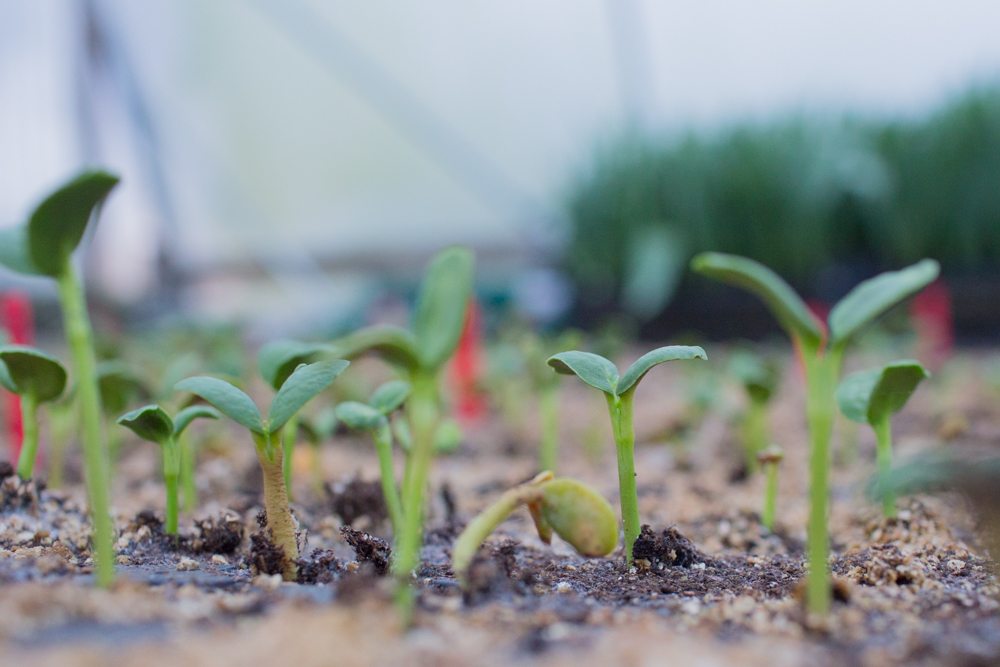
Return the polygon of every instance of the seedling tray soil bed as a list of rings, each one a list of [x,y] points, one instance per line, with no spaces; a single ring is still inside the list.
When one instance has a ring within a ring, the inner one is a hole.
[[[428,522],[416,580],[418,593],[413,628],[401,628],[388,569],[390,527],[380,489],[378,462],[366,434],[341,435],[321,448],[329,490],[316,490],[298,460],[292,507],[305,539],[298,571],[301,583],[282,582],[278,563],[269,562],[268,543],[260,538],[260,469],[237,428],[222,431],[233,443],[199,465],[200,505],[194,517],[182,514],[178,538],[163,533],[163,488],[155,449],[137,444],[126,449],[113,486],[118,578],[109,590],[94,586],[82,484],[51,492],[20,481],[9,467],[0,466],[0,635],[3,664],[294,665],[482,664],[985,665],[1000,662],[1000,619],[996,584],[976,533],[976,519],[967,500],[955,495],[902,497],[896,518],[888,518],[859,490],[871,474],[874,442],[864,438],[858,463],[833,468],[831,522],[834,603],[828,618],[809,618],[802,603],[807,498],[803,471],[808,456],[799,382],[790,373],[774,403],[772,424],[786,451],[774,532],[759,522],[764,475],[738,479],[742,459],[732,430],[719,417],[707,417],[685,448],[661,442],[681,403],[675,381],[651,375],[634,408],[644,418],[636,435],[637,497],[644,527],[636,542],[634,568],[626,569],[620,548],[608,558],[583,558],[556,537],[551,547],[541,544],[526,510],[516,511],[486,542],[469,568],[466,586],[461,587],[451,571],[451,548],[465,524],[506,490],[535,475],[538,455],[528,441],[514,441],[497,416],[468,430],[459,452],[439,459],[432,475]],[[618,483],[604,405],[587,387],[566,384],[560,474],[582,479],[614,502]],[[964,413],[976,416],[949,446],[958,454],[1000,446],[997,406],[972,393],[960,399]],[[941,424],[932,397],[919,395],[896,422],[897,449],[905,455],[929,446]],[[590,428],[607,429],[602,457],[589,460],[577,445]]]

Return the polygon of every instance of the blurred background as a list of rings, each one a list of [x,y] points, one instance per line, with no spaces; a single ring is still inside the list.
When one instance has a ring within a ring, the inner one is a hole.
[[[85,269],[97,307],[113,322],[153,323],[172,318],[237,323],[258,337],[341,331],[405,300],[429,254],[445,244],[468,243],[479,255],[480,297],[490,313],[515,312],[542,325],[597,326],[610,320],[650,339],[695,330],[714,336],[768,334],[774,325],[753,297],[691,277],[685,267],[692,253],[708,249],[745,253],[778,269],[822,309],[862,278],[928,256],[941,260],[945,276],[923,308],[948,308],[960,340],[994,340],[1000,319],[1000,5],[990,0],[807,3],[773,0],[744,4],[617,0],[538,3],[349,3],[312,0],[145,0],[5,0],[0,5],[0,224],[19,223],[45,193],[85,165],[101,165],[123,176],[89,242]],[[44,301],[52,286],[3,273],[0,286],[25,288]]]

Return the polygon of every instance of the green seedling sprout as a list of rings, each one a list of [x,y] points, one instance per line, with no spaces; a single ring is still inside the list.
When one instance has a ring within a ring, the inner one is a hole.
[[[97,366],[98,384],[104,414],[112,419],[124,412],[130,404],[144,400],[149,400],[150,392],[140,378],[125,364],[119,361],[100,361]],[[119,458],[120,439],[116,430],[112,429],[105,434],[109,460],[109,470],[112,476]]]
[[[176,385],[175,390],[189,392],[200,397],[231,419],[251,432],[263,477],[264,505],[268,529],[272,542],[283,551],[283,578],[293,582],[297,576],[296,562],[299,556],[295,523],[290,511],[288,493],[283,472],[283,444],[280,430],[307,402],[327,388],[350,364],[346,360],[327,360],[299,366],[285,380],[271,402],[267,419],[263,418],[259,410],[250,397],[232,384],[214,377],[200,376],[185,379]]]
[[[330,346],[320,343],[314,343],[291,340],[278,340],[263,345],[258,354],[258,367],[261,375],[276,392],[294,370],[301,364],[314,362],[324,358],[332,358]],[[292,491],[292,460],[299,431],[299,417],[296,413],[282,429],[283,451],[283,467],[286,487],[291,497]]]
[[[785,281],[764,265],[744,257],[719,253],[702,253],[692,259],[692,270],[714,279],[746,289],[761,298],[801,353],[807,381],[806,411],[810,435],[810,504],[807,552],[808,562],[807,603],[809,611],[816,614],[825,614],[829,611],[831,596],[829,564],[828,505],[829,446],[836,407],[835,392],[845,349],[856,334],[896,304],[919,291],[937,277],[940,268],[937,261],[926,259],[899,271],[886,272],[859,284],[832,308],[827,322],[828,336],[821,321],[811,313],[805,303]]]
[[[638,359],[621,376],[614,364],[602,356],[588,352],[574,351],[562,352],[549,358],[548,364],[560,374],[574,374],[587,384],[603,392],[607,401],[617,453],[621,511],[624,528],[626,564],[630,566],[633,558],[632,549],[640,530],[634,458],[633,398],[635,390],[642,378],[655,366],[673,360],[707,359],[704,349],[697,346],[666,346],[650,351]]]
[[[93,528],[93,548],[96,583],[107,587],[114,579],[113,525],[110,513],[108,458],[103,437],[102,410],[98,387],[93,336],[82,283],[72,262],[72,257],[95,213],[119,180],[116,176],[100,171],[88,171],[77,176],[51,194],[36,207],[25,224],[0,230],[0,263],[17,272],[51,278],[57,283],[67,341],[70,352],[82,425],[85,476]]]
[[[162,466],[166,491],[165,520],[165,532],[169,535],[178,535],[179,480],[182,466],[179,439],[187,427],[197,418],[219,419],[221,415],[217,409],[204,405],[193,405],[180,410],[173,420],[159,405],[151,404],[133,410],[121,416],[116,422],[129,429],[141,438],[159,445],[162,452]]]
[[[0,348],[0,385],[21,397],[21,404],[23,431],[22,445],[16,471],[23,481],[32,478],[37,455],[39,437],[37,411],[40,404],[56,400],[62,395],[66,387],[67,371],[57,359],[35,348],[18,345],[5,345]]]
[[[351,429],[371,432],[374,441],[379,462],[382,488],[394,534],[398,533],[403,524],[404,518],[393,467],[392,450],[393,438],[388,415],[401,406],[410,394],[410,387],[408,383],[399,380],[389,382],[381,386],[372,394],[369,404],[353,401],[341,402],[336,409],[337,418]]]
[[[445,455],[455,452],[461,444],[463,437],[463,433],[460,425],[455,419],[443,417],[439,421],[434,435],[433,450],[436,455]],[[391,423],[391,428],[398,444],[405,453],[409,454],[412,449],[412,435],[407,420],[392,418]]]
[[[766,480],[765,498],[762,516],[762,523],[769,531],[773,531],[776,509],[776,504],[778,485],[778,469],[783,458],[783,450],[777,445],[773,443],[755,454],[757,461],[764,471]]]
[[[747,396],[748,402],[743,421],[743,438],[747,469],[751,473],[757,470],[757,455],[765,449],[770,438],[768,423],[768,407],[778,385],[778,371],[775,365],[764,361],[758,356],[748,351],[740,351],[733,354],[730,360],[730,371],[740,382]]]
[[[460,337],[472,291],[474,257],[468,249],[455,247],[440,252],[428,266],[419,292],[410,330],[385,326],[368,327],[334,342],[337,355],[349,359],[372,351],[403,372],[413,391],[405,406],[412,443],[406,459],[402,487],[403,527],[395,537],[393,572],[397,580],[397,601],[407,624],[411,620],[414,595],[410,585],[413,570],[418,565],[423,532],[424,498],[442,411],[439,390],[439,376],[444,365],[454,352]]]
[[[836,396],[842,413],[853,422],[871,424],[876,436],[878,473],[881,479],[886,479],[892,468],[891,416],[902,409],[919,384],[929,376],[929,372],[916,360],[899,360],[881,368],[855,373],[846,377],[838,388]],[[896,504],[891,485],[881,484],[883,510],[886,517],[896,517]]]
[[[617,520],[609,502],[586,484],[570,478],[554,478],[552,471],[544,471],[530,481],[507,491],[494,503],[471,521],[456,540],[453,548],[452,567],[456,577],[464,584],[469,567],[480,546],[492,532],[520,506],[527,506],[533,519],[539,536],[546,544],[550,543],[552,534],[557,534],[582,555],[589,557],[605,556],[613,551],[617,544]]]
[[[548,371],[544,363],[550,355],[558,350],[572,349],[580,344],[582,337],[579,332],[571,330],[551,339],[529,334],[523,337],[522,346],[532,384],[537,394],[540,420],[539,470],[555,471],[557,467],[559,436],[559,390],[561,386],[558,376]]]

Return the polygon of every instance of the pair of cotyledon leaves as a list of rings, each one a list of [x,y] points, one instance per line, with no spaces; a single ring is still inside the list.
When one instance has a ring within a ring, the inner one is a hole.
[[[57,278],[65,271],[71,256],[79,244],[95,209],[101,204],[119,181],[118,177],[102,171],[87,171],[77,176],[48,196],[34,209],[27,222],[16,226],[0,229],[0,263],[19,273]]]
[[[217,419],[222,418],[220,412],[211,406],[203,405],[191,405],[179,411],[173,419],[159,405],[151,404],[131,411],[118,418],[117,423],[128,428],[143,439],[163,445],[180,435],[195,419],[200,418]]]
[[[576,375],[587,384],[603,392],[613,398],[619,398],[632,390],[653,367],[666,362],[676,360],[707,359],[706,353],[700,346],[665,346],[651,351],[643,355],[627,368],[624,374],[620,375],[618,369],[611,361],[597,354],[579,351],[568,351],[557,354],[549,358],[548,364],[559,373]]]
[[[842,413],[854,422],[874,424],[902,409],[919,384],[930,375],[928,371],[916,360],[901,360],[890,363],[883,367],[852,374],[845,378],[838,387],[836,396]]]
[[[339,420],[346,424],[349,428],[357,430],[372,430],[386,423],[387,416],[402,405],[409,396],[411,389],[409,383],[399,380],[394,380],[386,383],[377,388],[372,394],[367,404],[356,401],[346,401],[336,406],[335,413]]]
[[[691,266],[694,271],[721,281],[741,287],[755,294],[764,301],[786,331],[800,339],[811,349],[820,349],[824,336],[822,323],[811,312],[805,303],[787,283],[769,268],[749,258],[721,253],[709,252],[700,254],[693,258]],[[860,283],[833,307],[828,318],[829,342],[833,347],[842,346],[863,328],[900,301],[914,294],[937,278],[940,269],[937,261],[925,259],[901,270],[886,272]]]
[[[67,381],[67,372],[58,359],[38,349],[20,345],[5,345],[0,348],[0,385],[13,393],[32,396],[36,402],[48,402],[59,398],[64,392]]]

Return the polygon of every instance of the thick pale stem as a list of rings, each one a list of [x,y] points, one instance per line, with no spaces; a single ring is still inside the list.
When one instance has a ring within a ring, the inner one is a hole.
[[[197,506],[196,467],[196,459],[190,438],[184,433],[177,436],[177,440],[180,458],[180,484],[183,501],[183,508],[186,513],[192,513]]]
[[[284,552],[283,578],[287,581],[295,581],[297,577],[297,561],[299,556],[294,519],[291,514],[289,500],[282,469],[283,459],[279,435],[270,436],[270,448],[258,443],[257,451],[263,479],[264,504],[271,541]],[[258,440],[263,440],[264,436],[258,436]]]
[[[93,527],[93,547],[96,583],[101,586],[108,586],[114,579],[113,527],[109,507],[109,478],[107,454],[102,432],[101,407],[91,329],[82,287],[71,264],[68,260],[58,280],[59,294],[64,316],[66,336],[76,377],[77,396],[82,424],[85,475]]]
[[[769,531],[773,530],[774,523],[776,512],[776,500],[778,485],[778,464],[774,462],[764,463],[766,478],[765,500],[762,517],[762,523]]]
[[[807,603],[810,613],[825,614],[829,611],[831,597],[831,585],[828,561],[829,553],[828,517],[830,452],[829,448],[835,411],[835,388],[840,365],[841,353],[836,348],[824,356],[805,355],[807,382],[807,417],[810,434],[810,509],[808,527],[807,552],[808,564]]]
[[[396,483],[392,457],[392,436],[388,421],[384,419],[382,424],[374,430],[373,437],[379,462],[382,487],[384,497],[393,529],[394,536],[398,534],[404,522],[402,505]]]
[[[640,524],[634,463],[633,397],[631,390],[618,397],[607,396],[608,404],[616,446],[620,493],[620,502],[624,534],[626,565],[631,566],[633,558],[633,545],[640,532]]]
[[[557,464],[559,429],[558,414],[559,403],[558,386],[548,386],[543,388],[539,396],[540,430],[539,470],[547,470],[555,472]]]
[[[889,479],[892,466],[892,441],[890,415],[887,414],[872,424],[876,434],[877,450],[877,463],[879,483],[883,505],[883,510],[886,517],[896,517],[895,495],[889,483]]]
[[[298,433],[298,415],[293,415],[286,423],[282,430],[283,471],[285,484],[289,497],[293,497],[292,480],[293,457]]]
[[[29,480],[33,475],[33,470],[37,455],[38,442],[37,402],[34,394],[21,394],[22,429],[23,427],[22,446],[16,471],[22,480]]]
[[[539,491],[534,486],[521,486],[506,492],[493,504],[473,519],[454,542],[452,563],[455,576],[464,583],[466,573],[479,547],[494,530],[519,506],[533,501],[539,497]]]
[[[393,564],[393,572],[397,579],[397,600],[406,623],[410,621],[414,597],[410,582],[413,571],[419,563],[422,535],[424,493],[433,456],[435,431],[439,417],[436,375],[417,372],[412,379],[412,393],[407,405],[407,414],[410,424],[412,439],[404,481],[403,501],[404,523],[396,539],[396,552]]]

